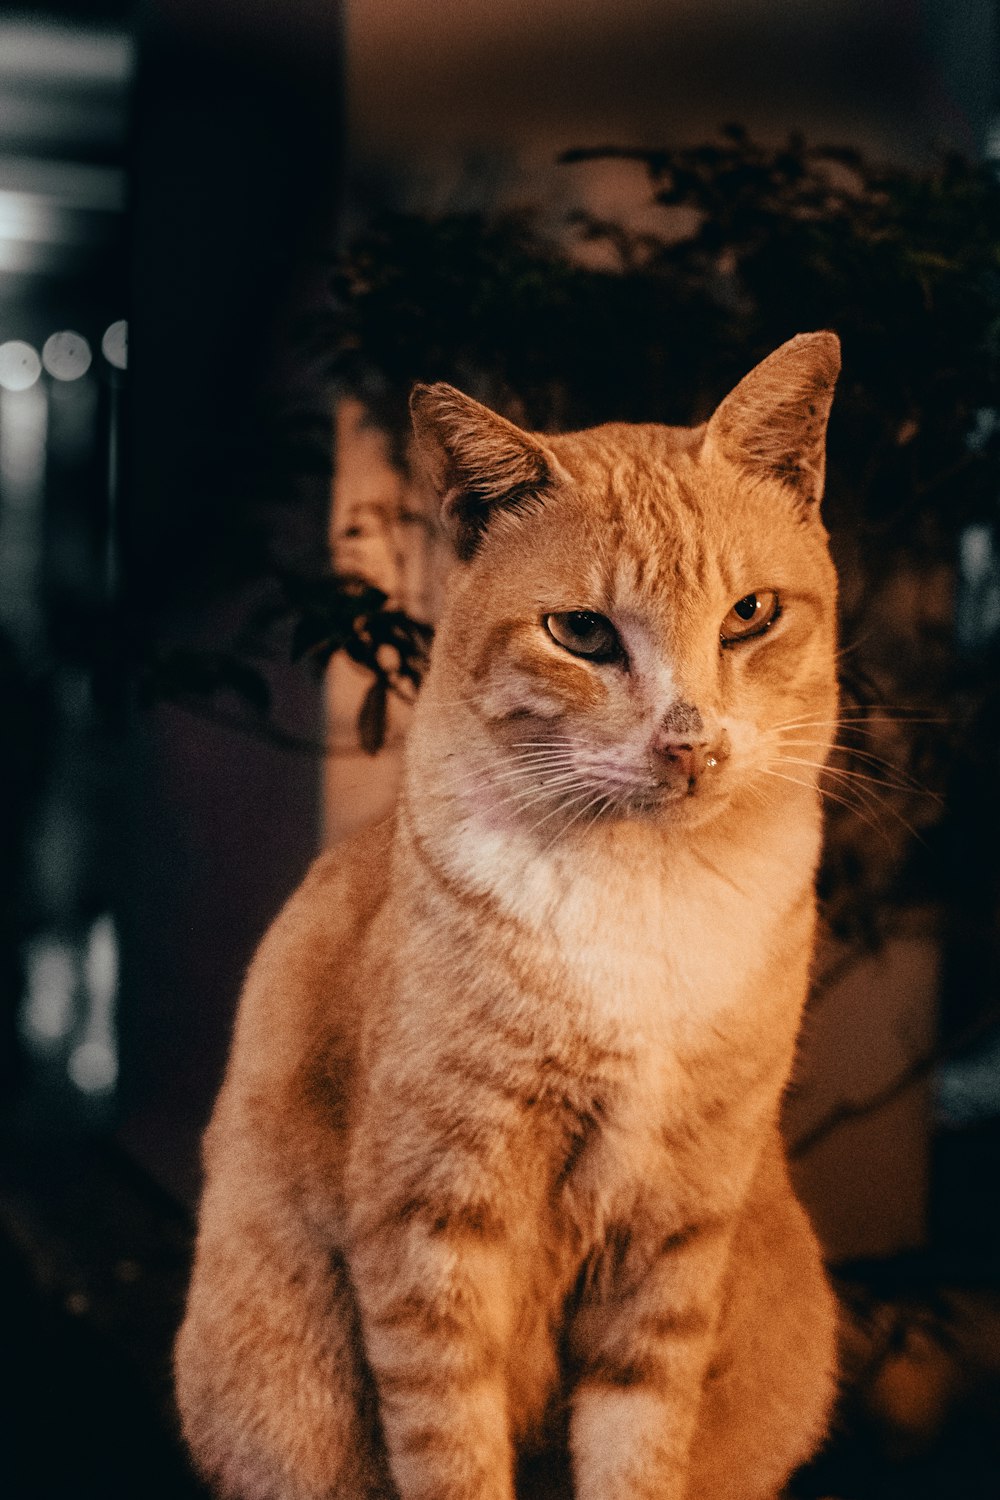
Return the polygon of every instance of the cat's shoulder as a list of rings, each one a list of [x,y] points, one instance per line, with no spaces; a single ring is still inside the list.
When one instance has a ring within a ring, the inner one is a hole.
[[[349,996],[351,961],[386,897],[395,818],[390,817],[356,834],[337,847],[320,855],[271,925],[252,961],[239,1005],[231,1064],[234,1069],[279,1071],[298,1057],[308,1037],[341,1030],[345,1011],[352,1006]]]
[[[255,964],[267,964],[275,957],[285,965],[304,945],[321,949],[334,947],[356,935],[359,928],[366,926],[386,895],[395,819],[391,816],[361,830],[334,848],[323,852],[315,859],[302,882],[281,910],[261,945]]]

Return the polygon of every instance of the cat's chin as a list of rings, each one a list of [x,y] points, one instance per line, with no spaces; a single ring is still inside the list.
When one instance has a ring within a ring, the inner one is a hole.
[[[709,822],[723,814],[731,807],[733,798],[729,790],[713,789],[687,794],[671,794],[664,790],[653,790],[636,793],[625,802],[617,804],[610,812],[596,814],[593,823],[623,822],[655,827],[695,827]]]
[[[623,814],[627,821],[656,826],[692,828],[710,822],[724,813],[731,803],[731,796],[726,792],[711,791],[682,796],[652,793],[645,794],[632,799]]]

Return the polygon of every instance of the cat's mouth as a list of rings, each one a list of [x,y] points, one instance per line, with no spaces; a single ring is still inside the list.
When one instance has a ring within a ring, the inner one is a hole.
[[[457,788],[463,801],[477,806],[492,826],[520,826],[541,837],[557,839],[570,828],[620,821],[639,821],[691,825],[717,813],[729,799],[732,779],[723,768],[730,755],[728,739],[724,734],[710,747],[676,743],[650,751],[613,746],[582,746],[566,734],[540,735],[507,743],[508,754],[496,769],[466,777]]]
[[[691,825],[702,821],[719,811],[728,798],[728,787],[700,778],[690,784],[679,782],[666,783],[660,782],[638,788],[629,796],[623,808],[624,815],[646,820],[661,821],[666,823]]]

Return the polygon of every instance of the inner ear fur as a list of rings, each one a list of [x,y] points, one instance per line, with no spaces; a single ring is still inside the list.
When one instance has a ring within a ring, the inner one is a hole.
[[[829,330],[799,335],[786,342],[753,369],[720,404],[706,425],[705,452],[719,452],[728,460],[761,477],[773,478],[792,490],[805,505],[817,505],[822,497],[825,477],[826,430],[840,363],[840,339]]]
[[[536,438],[448,384],[416,385],[410,397],[410,409],[416,443],[430,480],[441,499],[441,521],[460,557],[472,556],[495,510],[516,510],[544,496],[556,480],[556,460]]]

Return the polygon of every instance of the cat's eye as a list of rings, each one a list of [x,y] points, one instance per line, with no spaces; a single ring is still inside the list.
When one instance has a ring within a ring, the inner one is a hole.
[[[566,651],[593,661],[604,662],[620,659],[624,654],[620,639],[614,626],[604,615],[588,610],[576,610],[545,615],[543,624],[553,640]]]
[[[772,626],[780,615],[780,604],[777,593],[767,590],[746,595],[735,603],[723,622],[720,631],[720,643],[725,647],[762,634]]]

